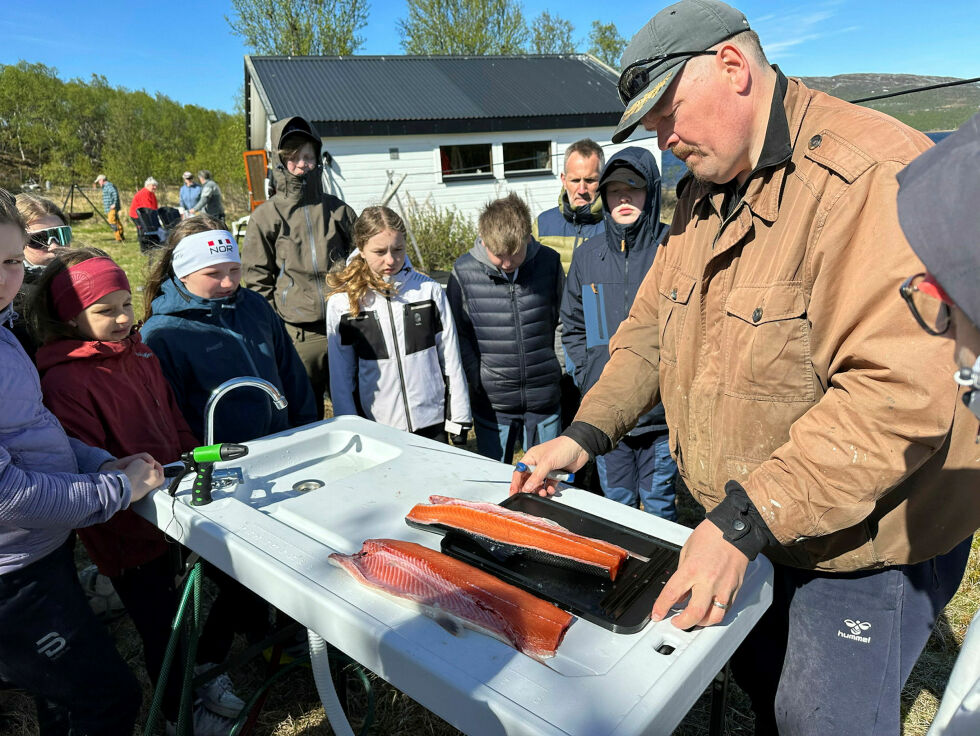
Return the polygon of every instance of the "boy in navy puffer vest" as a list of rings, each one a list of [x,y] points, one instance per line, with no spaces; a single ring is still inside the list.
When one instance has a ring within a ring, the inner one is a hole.
[[[515,193],[487,204],[478,221],[479,238],[471,250],[456,260],[448,285],[448,296],[459,334],[461,356],[470,391],[475,433],[480,454],[509,463],[519,440],[525,448],[556,437],[560,431],[560,366],[555,351],[555,337],[565,276],[558,253],[531,238],[531,216],[528,207]]]

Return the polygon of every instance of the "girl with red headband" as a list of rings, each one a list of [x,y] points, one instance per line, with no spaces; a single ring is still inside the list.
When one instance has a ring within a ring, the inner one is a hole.
[[[111,454],[67,436],[55,417],[43,405],[35,367],[9,330],[0,326],[0,503],[0,632],[0,677],[30,692],[38,702],[39,731],[110,734],[131,734],[141,702],[139,685],[116,650],[103,625],[95,617],[78,582],[73,556],[71,529],[101,523],[163,483],[162,469],[146,452],[115,460]],[[25,223],[8,192],[0,189],[0,325],[9,324],[13,317],[12,303],[24,278]]]
[[[199,444],[182,415],[156,356],[143,342],[136,328],[129,281],[124,271],[103,252],[93,247],[63,252],[45,270],[35,285],[30,310],[32,327],[40,347],[36,356],[45,403],[70,435],[119,456],[145,451],[162,463],[178,461],[180,454]],[[103,523],[77,531],[98,570],[110,579],[143,640],[146,667],[152,682],[157,683],[178,601],[166,537],[156,527],[129,509]],[[180,703],[180,678],[170,677],[161,708],[169,722],[177,721]],[[227,733],[230,723],[201,709],[195,715],[196,733]]]

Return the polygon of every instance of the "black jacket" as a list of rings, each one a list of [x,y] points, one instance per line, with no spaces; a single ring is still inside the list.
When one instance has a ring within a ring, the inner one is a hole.
[[[575,251],[566,283],[561,311],[563,329],[562,342],[569,363],[574,364],[574,379],[584,395],[595,383],[609,359],[609,340],[627,316],[640,285],[653,262],[659,244],[666,238],[668,227],[659,221],[661,180],[655,159],[648,150],[637,147],[627,147],[608,160],[600,178],[600,190],[610,172],[626,164],[643,175],[647,185],[647,195],[641,217],[631,225],[619,225],[613,221],[608,205],[603,198],[605,232],[590,239]],[[656,429],[666,429],[663,407],[659,404],[640,419],[631,434],[637,434]]]
[[[448,297],[459,334],[461,356],[470,389],[473,413],[486,415],[493,411],[517,413],[528,411],[549,412],[558,410],[561,369],[555,351],[555,337],[565,276],[557,252],[532,240],[525,259],[513,281],[489,262],[483,242],[479,238],[473,248],[455,262],[448,284]]]

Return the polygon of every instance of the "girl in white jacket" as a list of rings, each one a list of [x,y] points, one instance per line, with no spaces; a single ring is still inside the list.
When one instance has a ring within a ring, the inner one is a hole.
[[[332,290],[327,303],[327,331],[331,397],[335,415],[355,414],[423,436],[446,441],[448,433],[461,436],[472,423],[468,392],[460,358],[455,326],[444,290],[433,280],[414,270],[406,256],[405,226],[399,214],[384,206],[366,207],[353,226],[352,238],[355,248],[344,271],[327,275],[327,284]]]

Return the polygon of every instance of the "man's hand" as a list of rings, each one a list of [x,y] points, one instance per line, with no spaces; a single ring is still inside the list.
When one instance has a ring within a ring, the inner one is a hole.
[[[675,627],[686,630],[696,625],[708,626],[720,623],[741,587],[749,561],[743,553],[723,538],[723,532],[709,520],[704,520],[696,527],[681,550],[678,568],[668,581],[654,605],[652,615],[654,621],[662,620],[676,603],[688,598],[687,607],[672,618],[671,622]],[[715,605],[713,601],[723,604],[725,608]]]
[[[515,470],[509,490],[510,496],[520,492],[529,493],[537,493],[542,496],[550,496],[556,492],[558,481],[545,478],[551,470],[577,471],[585,465],[589,459],[588,454],[580,445],[569,437],[560,436],[552,440],[533,447],[524,454],[522,462],[530,466],[535,466],[533,472],[520,472]]]

